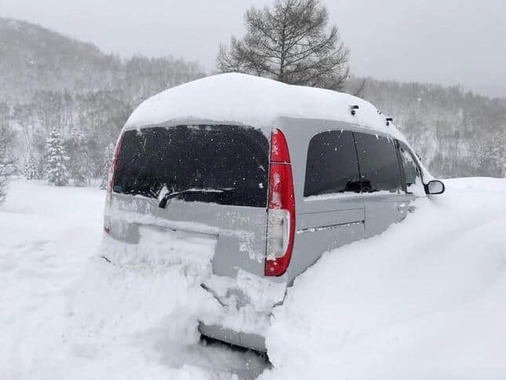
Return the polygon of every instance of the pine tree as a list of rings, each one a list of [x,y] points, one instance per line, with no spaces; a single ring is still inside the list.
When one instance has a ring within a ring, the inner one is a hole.
[[[101,189],[106,189],[108,184],[109,178],[109,173],[113,158],[114,152],[115,147],[113,143],[110,143],[106,148],[104,152],[104,159],[102,169],[102,180],[100,186]]]
[[[24,169],[24,177],[28,180],[39,180],[44,178],[44,172],[43,163],[41,159],[36,157],[32,154],[31,153],[27,164]]]
[[[50,133],[50,137],[47,140],[47,177],[49,185],[58,186],[64,186],[68,184],[68,176],[66,164],[68,157],[66,156],[62,137],[54,128]]]

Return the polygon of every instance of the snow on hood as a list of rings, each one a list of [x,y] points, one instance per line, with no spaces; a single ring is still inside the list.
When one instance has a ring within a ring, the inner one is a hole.
[[[379,132],[389,134],[404,139],[393,125],[387,126],[385,118],[372,104],[354,96],[330,90],[285,84],[274,80],[238,73],[225,73],[204,78],[166,90],[144,101],[132,114],[126,124],[125,129],[132,129],[169,121],[190,120],[194,121],[202,120],[220,122],[230,122],[259,127],[272,127],[278,118],[285,117],[337,120],[361,125]],[[359,106],[355,116],[351,115],[350,108],[353,104]]]

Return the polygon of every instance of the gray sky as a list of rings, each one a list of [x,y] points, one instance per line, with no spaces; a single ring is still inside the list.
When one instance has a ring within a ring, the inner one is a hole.
[[[351,51],[351,69],[356,74],[380,78],[448,84],[461,84],[472,90],[495,96],[506,96],[506,0],[322,0],[331,13],[331,22],[339,26],[342,38]],[[171,55],[199,61],[209,72],[213,67],[219,43],[228,43],[231,35],[241,35],[243,31],[243,14],[247,8],[272,3],[267,0],[183,0],[0,0],[0,16],[23,19],[98,45],[102,50],[128,56],[136,53],[151,56]]]

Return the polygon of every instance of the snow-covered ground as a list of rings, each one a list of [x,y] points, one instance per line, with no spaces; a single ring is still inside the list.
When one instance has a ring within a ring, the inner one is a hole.
[[[200,343],[196,327],[196,314],[209,295],[199,287],[198,267],[203,263],[196,257],[167,262],[157,268],[149,264],[120,268],[100,258],[105,192],[90,188],[54,188],[37,182],[15,181],[11,184],[7,202],[0,207],[0,379],[109,379],[245,379],[257,377],[266,367],[265,360],[250,352],[236,352],[225,346],[205,346]]]
[[[506,180],[474,178],[445,181],[448,189],[444,195],[418,201],[416,211],[380,236],[353,244],[328,253],[295,282],[282,306],[275,310],[267,340],[272,369],[254,353],[234,351],[226,346],[201,344],[196,328],[197,316],[210,300],[199,286],[199,272],[205,256],[196,255],[157,263],[137,261],[135,266],[115,266],[100,257],[104,192],[96,189],[53,188],[40,183],[17,180],[12,182],[6,203],[0,206],[0,379],[238,379],[258,377],[263,380],[324,378],[345,379],[506,379],[506,184]]]

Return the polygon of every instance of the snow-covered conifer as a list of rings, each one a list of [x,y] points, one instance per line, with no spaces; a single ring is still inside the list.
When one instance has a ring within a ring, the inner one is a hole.
[[[63,139],[56,129],[52,129],[50,136],[47,140],[47,177],[49,185],[58,186],[64,186],[68,184],[68,176],[66,164],[68,158],[66,155],[63,143]]]
[[[27,164],[26,165],[23,174],[27,180],[43,179],[44,177],[44,164],[40,158],[38,158],[31,154]]]
[[[12,157],[9,157],[8,152],[8,147],[5,140],[0,142],[0,204],[4,201],[7,194],[7,190],[9,178],[15,171],[15,163]]]

